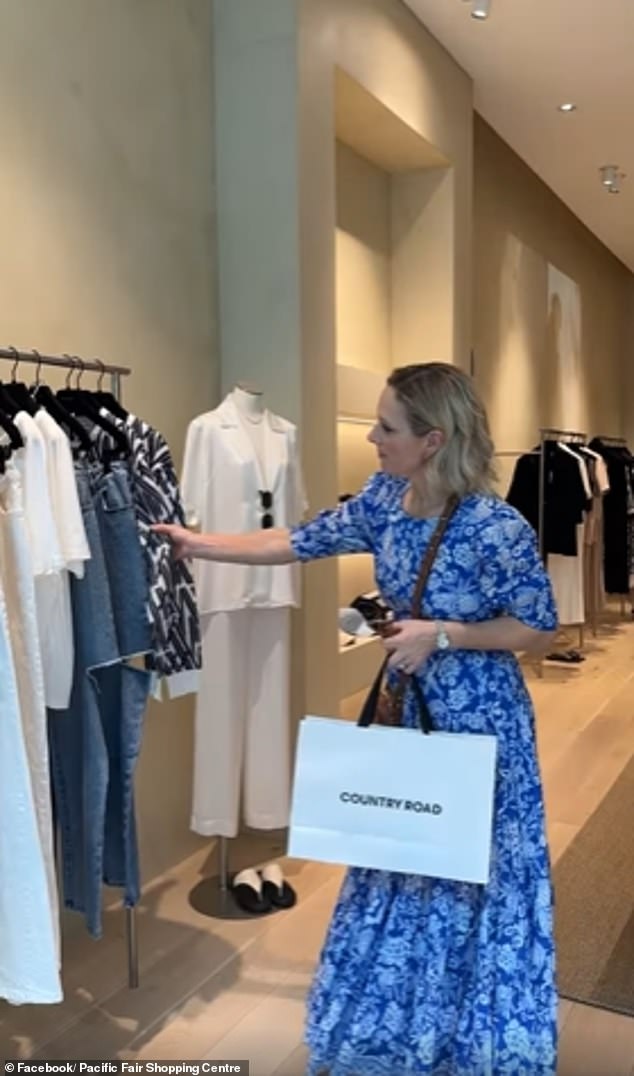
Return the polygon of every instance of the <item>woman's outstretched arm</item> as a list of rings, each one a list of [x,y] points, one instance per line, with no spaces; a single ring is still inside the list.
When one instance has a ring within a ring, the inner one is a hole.
[[[158,524],[151,529],[171,540],[175,559],[200,559],[218,562],[260,565],[278,565],[292,563],[298,559],[292,549],[289,529],[265,529],[243,534],[230,535],[197,533],[176,525]]]

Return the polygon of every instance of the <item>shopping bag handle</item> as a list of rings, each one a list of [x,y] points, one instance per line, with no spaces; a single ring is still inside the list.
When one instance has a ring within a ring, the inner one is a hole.
[[[401,673],[398,691],[403,696],[410,686],[414,692],[418,706],[421,731],[426,735],[433,731],[433,722],[430,711],[419,683],[416,676],[406,676]],[[377,705],[383,682],[387,672],[388,658],[383,661],[364,704],[357,723],[359,727],[369,727],[375,720]]]

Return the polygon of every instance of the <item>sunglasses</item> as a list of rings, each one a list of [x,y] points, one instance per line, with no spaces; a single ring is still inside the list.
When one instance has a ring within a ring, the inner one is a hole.
[[[271,491],[267,490],[259,490],[260,506],[263,513],[261,520],[261,529],[271,529],[274,525],[274,517],[271,510],[273,506],[273,495]]]

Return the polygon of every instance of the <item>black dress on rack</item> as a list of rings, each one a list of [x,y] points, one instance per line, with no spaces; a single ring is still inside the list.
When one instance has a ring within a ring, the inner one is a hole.
[[[604,569],[605,589],[608,594],[629,595],[631,579],[634,572],[634,458],[626,446],[612,445],[596,437],[588,447],[601,455],[606,463],[610,488],[604,499],[603,511],[604,529]]]
[[[583,514],[589,505],[578,462],[553,441],[546,441],[544,445],[544,518],[541,551],[544,560],[549,553],[570,556],[577,556],[577,526],[583,522]],[[507,502],[520,511],[539,534],[540,452],[536,450],[521,457],[517,460],[510,488],[507,495]]]

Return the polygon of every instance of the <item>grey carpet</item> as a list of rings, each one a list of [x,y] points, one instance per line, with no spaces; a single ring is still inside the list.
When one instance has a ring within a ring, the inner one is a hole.
[[[559,991],[564,998],[634,1016],[634,759],[632,759],[558,862],[554,870]]]

